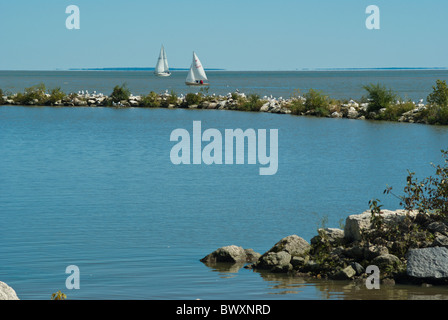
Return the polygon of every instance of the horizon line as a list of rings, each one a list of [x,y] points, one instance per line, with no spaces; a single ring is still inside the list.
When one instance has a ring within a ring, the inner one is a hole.
[[[337,67],[335,68],[305,68],[268,70],[270,69],[246,70],[237,70],[218,68],[204,68],[204,70],[211,71],[247,72],[286,72],[309,71],[364,71],[387,70],[448,70],[448,67]],[[31,72],[46,71],[154,71],[155,67],[107,67],[103,68],[75,68],[37,69],[33,70],[25,69],[2,69],[1,71],[27,71]],[[187,71],[191,68],[170,68],[170,71]]]

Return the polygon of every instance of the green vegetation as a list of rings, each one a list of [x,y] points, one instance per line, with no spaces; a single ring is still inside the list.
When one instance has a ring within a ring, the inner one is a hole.
[[[152,91],[147,95],[142,97],[141,104],[141,106],[145,107],[156,108],[161,106],[161,102],[159,98],[159,95],[153,91]]]
[[[177,105],[178,101],[178,98],[176,92],[173,90],[171,90],[170,94],[166,97],[164,101],[162,101],[162,106],[167,107],[171,104],[173,105]]]
[[[126,84],[121,85],[123,86],[118,86],[118,85],[114,87],[113,91],[110,96],[112,102],[118,103],[119,102],[128,100],[131,94],[130,90],[128,89]]]
[[[402,103],[394,104],[390,104],[387,106],[385,111],[379,114],[376,118],[377,120],[398,121],[398,120],[403,114],[416,108],[415,104],[411,102],[400,102]]]
[[[308,114],[316,116],[323,117],[329,116],[330,112],[330,107],[332,100],[326,95],[322,91],[311,89],[309,89],[308,92],[304,93],[303,97],[304,98],[300,97],[300,90],[295,90],[292,96],[292,101],[289,107],[292,114],[300,115],[301,114]]]
[[[26,88],[24,93],[19,92],[13,98],[14,102],[25,105],[45,105],[47,98],[46,93],[46,89],[45,85],[42,83],[28,88]]]
[[[429,104],[435,105],[446,108],[448,107],[448,88],[447,84],[445,80],[437,80],[436,82],[436,86],[433,86],[433,92],[428,95],[427,100]]]
[[[426,246],[434,241],[434,235],[426,227],[430,222],[439,221],[448,222],[448,151],[441,150],[444,164],[435,166],[435,174],[421,180],[415,177],[415,173],[408,171],[407,182],[404,188],[404,195],[398,196],[392,192],[392,187],[387,187],[384,191],[385,194],[391,194],[400,200],[400,204],[407,212],[416,211],[418,212],[417,216],[407,215],[404,221],[400,224],[392,223],[385,223],[384,219],[381,214],[381,209],[380,200],[376,199],[369,202],[370,209],[372,214],[371,220],[373,228],[371,233],[366,235],[370,241],[375,241],[378,245],[378,239],[382,239],[384,246],[389,242],[396,244],[388,250],[399,257],[403,257],[409,248]]]
[[[245,111],[260,111],[260,110],[264,103],[263,102],[257,94],[250,94],[247,98],[239,100],[238,110]]]
[[[66,96],[66,95],[63,91],[62,92],[60,87],[56,87],[58,88],[51,89],[49,93],[50,95],[47,100],[47,104],[53,105],[59,101],[62,101]]]
[[[192,93],[188,93],[185,98],[185,102],[186,102],[188,106],[194,105],[198,105],[202,102],[203,98],[201,93],[196,93],[198,94]]]
[[[427,100],[429,104],[426,109],[422,111],[420,117],[426,119],[426,122],[430,124],[448,125],[448,87],[446,81],[436,80],[436,86],[433,86],[433,92],[428,95]]]
[[[372,84],[362,87],[368,92],[368,96],[369,102],[368,112],[377,112],[381,109],[386,108],[393,104],[397,100],[397,96],[391,89],[387,89],[385,86],[378,84]]]
[[[427,97],[428,104],[417,106],[414,102],[401,100],[394,91],[380,84],[370,84],[363,87],[369,95],[363,97],[357,102],[346,100],[341,101],[333,99],[319,90],[310,89],[303,94],[296,89],[288,100],[280,100],[271,104],[264,111],[276,113],[290,113],[294,115],[307,115],[321,117],[341,117],[353,119],[369,119],[391,121],[411,122],[438,125],[448,125],[448,86],[445,80],[437,80],[432,92]],[[37,105],[91,106],[152,107],[185,107],[196,105],[200,108],[207,106],[210,101],[215,107],[218,103],[221,108],[232,110],[251,111],[260,111],[266,102],[256,94],[245,95],[237,92],[231,93],[231,97],[208,95],[209,87],[202,87],[198,93],[188,93],[182,103],[173,89],[170,94],[158,94],[152,91],[147,95],[143,95],[139,97],[131,97],[131,93],[126,84],[115,86],[110,96],[92,96],[88,98],[74,93],[66,94],[58,87],[47,91],[45,85],[41,83],[14,94],[9,93],[5,94],[0,88],[0,104]]]

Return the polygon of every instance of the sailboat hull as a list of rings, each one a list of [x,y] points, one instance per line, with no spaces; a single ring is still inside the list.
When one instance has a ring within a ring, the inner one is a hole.
[[[156,76],[161,77],[167,77],[171,76],[171,73],[155,73]]]
[[[191,86],[209,86],[209,83],[204,83],[200,84],[202,83],[189,82],[185,82],[186,85]]]

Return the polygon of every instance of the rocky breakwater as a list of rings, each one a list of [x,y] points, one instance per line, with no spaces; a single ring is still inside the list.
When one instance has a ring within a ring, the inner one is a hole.
[[[337,280],[352,280],[357,281],[365,279],[370,275],[365,272],[369,266],[376,266],[380,271],[380,278],[383,283],[423,283],[448,284],[448,222],[435,215],[399,210],[393,211],[383,210],[379,213],[373,213],[369,211],[347,217],[344,229],[330,228],[322,228],[317,231],[317,235],[308,242],[297,235],[291,235],[282,239],[262,255],[253,254],[247,260],[243,248],[239,249],[238,259],[233,259],[234,263],[238,262],[238,268],[242,267],[258,271],[277,273],[287,273],[292,276],[309,277]],[[219,257],[225,249],[221,248],[200,261],[207,264],[211,261],[209,257]],[[220,259],[213,259],[214,265],[219,264]],[[231,259],[226,258],[225,263],[231,263]]]

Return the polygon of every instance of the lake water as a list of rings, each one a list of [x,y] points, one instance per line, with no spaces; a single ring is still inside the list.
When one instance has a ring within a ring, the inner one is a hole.
[[[426,99],[437,79],[448,80],[448,70],[362,70],[358,71],[331,71],[251,72],[207,71],[210,82],[209,94],[215,93],[224,95],[237,89],[248,94],[257,94],[261,97],[271,95],[278,97],[289,98],[296,88],[306,93],[310,88],[322,91],[334,99],[359,99],[366,95],[363,85],[380,83],[395,91],[404,99],[411,99],[415,101]],[[172,90],[178,94],[183,94],[200,90],[185,86],[186,71],[174,71],[171,77],[163,78],[155,77],[152,71],[0,71],[0,87],[5,91],[16,92],[43,82],[49,88],[59,87],[67,93],[84,90],[100,92],[109,95],[112,91],[114,86],[126,83],[134,95],[148,94],[151,90],[158,93]]]
[[[380,197],[386,209],[399,208],[397,199],[381,194],[388,184],[400,195],[409,168],[420,176],[434,174],[430,162],[441,162],[440,150],[448,148],[448,127],[360,120],[313,118],[271,114],[213,110],[20,107],[2,106],[0,110],[0,267],[0,279],[14,288],[21,299],[49,299],[52,293],[61,290],[71,299],[401,299],[448,298],[448,288],[400,286],[373,291],[342,282],[308,281],[284,276],[258,273],[245,269],[234,270],[209,268],[198,260],[219,247],[233,244],[264,253],[283,237],[296,234],[310,241],[323,217],[328,217],[328,227],[337,227],[348,215],[360,213],[368,209],[368,200]],[[191,132],[194,120],[201,120],[203,129],[279,129],[279,169],[275,176],[259,176],[259,165],[172,165],[170,158],[172,129],[183,128]],[[70,265],[79,266],[81,275],[79,290],[67,290],[65,268]]]

